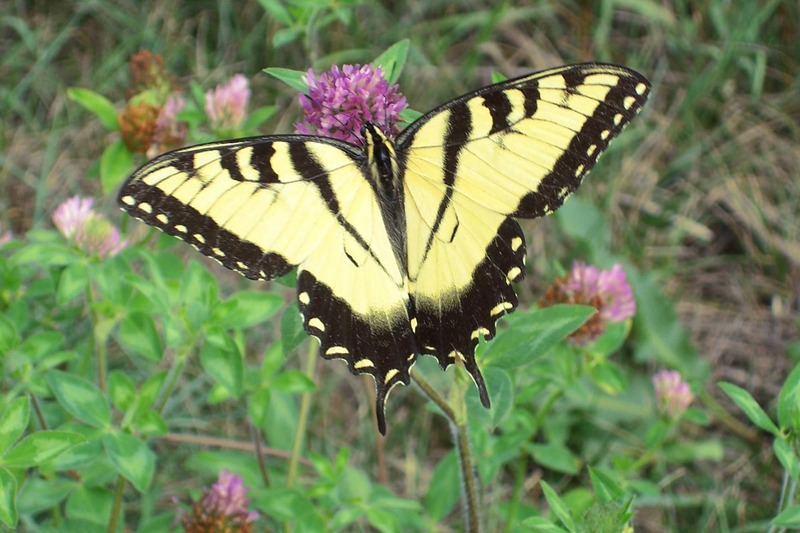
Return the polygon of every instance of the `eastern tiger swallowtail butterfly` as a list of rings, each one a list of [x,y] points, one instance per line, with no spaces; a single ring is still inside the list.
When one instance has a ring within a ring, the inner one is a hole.
[[[353,374],[371,373],[377,386],[376,410],[380,432],[385,433],[385,399],[395,384],[409,384],[409,371],[419,354],[435,355],[442,369],[460,359],[476,383],[482,403],[489,408],[489,395],[473,354],[480,338],[492,339],[497,318],[516,309],[518,301],[511,284],[525,276],[525,240],[516,218],[537,218],[553,212],[576,189],[609,143],[643,106],[651,86],[643,76],[624,67],[602,64],[577,64],[534,73],[478,89],[427,112],[391,140],[369,122],[363,127],[363,147],[321,136],[275,135],[217,142],[170,151],[154,159],[135,172],[122,186],[118,202],[127,213],[191,244],[202,253],[251,279],[271,279],[297,268],[297,298],[305,330],[319,340],[322,357],[344,359]]]

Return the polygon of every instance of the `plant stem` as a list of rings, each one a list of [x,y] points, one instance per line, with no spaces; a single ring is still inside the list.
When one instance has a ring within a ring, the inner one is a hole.
[[[302,395],[299,415],[292,446],[286,480],[286,487],[291,487],[296,476],[298,463],[306,431],[311,400],[311,393],[307,392]],[[309,345],[306,357],[306,364],[304,372],[309,379],[313,381],[318,352],[318,346],[316,341],[309,339],[308,345]]]
[[[97,383],[100,390],[105,393],[107,389],[107,341],[110,330],[106,325],[100,323],[100,319],[96,311],[94,303],[95,302],[94,289],[90,280],[86,289],[87,306],[90,313],[95,352]]]
[[[519,506],[524,480],[525,469],[527,465],[527,456],[522,454],[518,457],[515,472],[515,479],[513,492],[509,502],[508,511],[506,517],[506,521],[504,529],[504,533],[510,533],[515,516]]]
[[[467,425],[465,423],[457,425],[453,424],[451,426],[457,446],[458,457],[461,469],[463,490],[462,495],[465,501],[466,512],[465,515],[465,531],[472,533],[476,533],[480,531],[480,516],[478,510],[478,497],[477,482],[475,478],[475,469],[472,457]]]
[[[181,372],[194,348],[196,342],[196,338],[184,345],[182,350],[176,356],[174,364],[171,367],[165,382],[159,394],[154,408],[156,412],[161,413],[165,407],[167,401],[176,385]]]
[[[265,462],[263,453],[261,447],[260,430],[251,424],[249,423],[254,444],[254,448],[259,468],[265,487],[270,487],[270,480],[268,471]]]
[[[412,369],[410,373],[413,380],[423,392],[425,396],[436,404],[443,412],[446,418],[448,418],[453,424],[457,424],[455,413],[448,403],[436,391],[420,374],[420,373]]]
[[[468,432],[466,410],[460,409],[461,415],[457,416],[455,411],[419,373],[412,369],[411,377],[425,395],[439,407],[449,421],[451,430],[456,446],[462,481],[462,494],[465,510],[464,518],[465,522],[465,531],[472,533],[480,532],[480,514],[478,508],[478,496],[477,483]],[[463,402],[463,393],[461,397]]]
[[[121,512],[123,495],[124,494],[125,480],[123,476],[119,475],[115,486],[113,503],[107,529],[107,533],[114,533],[117,531],[120,512]]]
[[[559,388],[552,391],[538,410],[534,420],[537,433],[540,429],[544,419],[551,409],[554,402],[564,394],[563,389]]]

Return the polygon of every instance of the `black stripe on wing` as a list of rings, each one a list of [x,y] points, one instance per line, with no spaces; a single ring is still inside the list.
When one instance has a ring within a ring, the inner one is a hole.
[[[487,247],[484,258],[474,269],[470,285],[462,291],[451,294],[439,301],[416,301],[412,293],[412,305],[418,322],[415,333],[421,353],[434,355],[443,369],[460,359],[475,381],[483,405],[488,408],[490,404],[488,392],[475,359],[475,349],[481,336],[487,340],[493,338],[496,332],[496,322],[502,315],[513,312],[519,302],[511,283],[524,279],[525,249],[524,238],[519,224],[511,218],[507,218],[500,227],[496,236]]]
[[[327,359],[343,359],[353,374],[371,374],[376,384],[376,412],[379,430],[382,434],[386,434],[385,401],[392,388],[400,383],[408,385],[410,381],[409,371],[415,360],[418,352],[406,310],[389,315],[378,312],[369,316],[361,316],[353,311],[349,303],[335,294],[328,286],[321,282],[310,272],[301,269],[298,276],[298,304],[306,331],[320,341],[320,355]]]
[[[118,203],[130,215],[190,244],[203,254],[216,260],[226,267],[254,280],[275,278],[288,273],[294,266],[278,253],[266,252],[254,244],[241,239],[236,235],[219,226],[212,218],[202,214],[192,207],[165,193],[157,187],[151,186],[139,180],[127,182],[120,191]]]

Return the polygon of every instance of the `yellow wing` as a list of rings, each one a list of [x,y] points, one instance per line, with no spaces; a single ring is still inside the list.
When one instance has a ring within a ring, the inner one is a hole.
[[[524,277],[525,249],[524,237],[514,217],[535,218],[555,211],[578,186],[607,145],[636,114],[646,100],[650,86],[646,79],[634,71],[613,65],[581,64],[541,72],[486,87],[447,103],[420,118],[398,136],[397,150],[404,172],[409,288],[413,311],[417,321],[415,333],[421,352],[435,355],[443,368],[460,358],[475,380],[483,403],[489,407],[489,397],[473,355],[480,335],[488,339],[495,334],[495,320],[516,308],[518,300],[510,283]]]
[[[323,357],[344,359],[353,373],[372,373],[377,385],[379,426],[385,433],[384,402],[389,390],[399,382],[409,383],[408,370],[416,354],[408,310],[408,295],[405,267],[398,262],[373,188],[361,169],[363,158],[352,146],[332,140],[302,136],[273,136],[207,144],[166,153],[147,164],[131,176],[119,192],[119,203],[128,213],[192,245],[201,252],[251,279],[270,279],[288,272],[293,266],[298,268],[298,301],[306,330],[320,340]]]

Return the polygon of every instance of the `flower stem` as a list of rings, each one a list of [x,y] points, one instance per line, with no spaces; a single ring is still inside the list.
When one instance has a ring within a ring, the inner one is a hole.
[[[192,341],[185,344],[180,352],[176,355],[174,364],[171,367],[165,382],[160,391],[156,402],[153,409],[160,414],[164,410],[167,401],[176,385],[181,372],[194,348],[197,339],[192,339]]]
[[[455,411],[422,376],[419,372],[412,370],[410,376],[427,397],[440,408],[450,423],[451,430],[456,445],[457,453],[462,480],[462,496],[465,509],[464,519],[465,523],[465,531],[472,533],[480,532],[480,514],[478,508],[479,499],[473,459],[469,438],[466,414],[466,410],[461,408],[459,416]],[[463,402],[463,393],[461,396]]]
[[[454,439],[456,440],[459,463],[461,468],[463,492],[462,493],[466,509],[465,518],[465,531],[472,533],[476,533],[480,531],[480,518],[478,510],[478,496],[477,481],[475,477],[475,470],[469,438],[467,425],[465,424],[451,425],[451,429],[454,434]]]
[[[265,487],[270,487],[270,479],[264,458],[264,455],[261,447],[260,430],[251,424],[249,424],[254,444],[254,449],[262,479]]]
[[[118,528],[118,523],[121,510],[125,484],[125,478],[119,474],[114,491],[114,497],[110,516],[108,526],[106,531],[109,533],[115,533]]]
[[[291,487],[296,476],[298,463],[307,427],[308,417],[311,401],[311,393],[307,392],[302,395],[299,415],[292,446],[291,454],[288,467],[286,481],[286,487]],[[318,352],[318,344],[309,338],[308,346],[309,345],[306,357],[306,365],[304,371],[306,376],[313,381]]]
[[[413,380],[428,398],[442,410],[446,418],[448,418],[453,424],[457,424],[455,413],[448,403],[436,391],[417,371],[412,369],[410,373]]]

